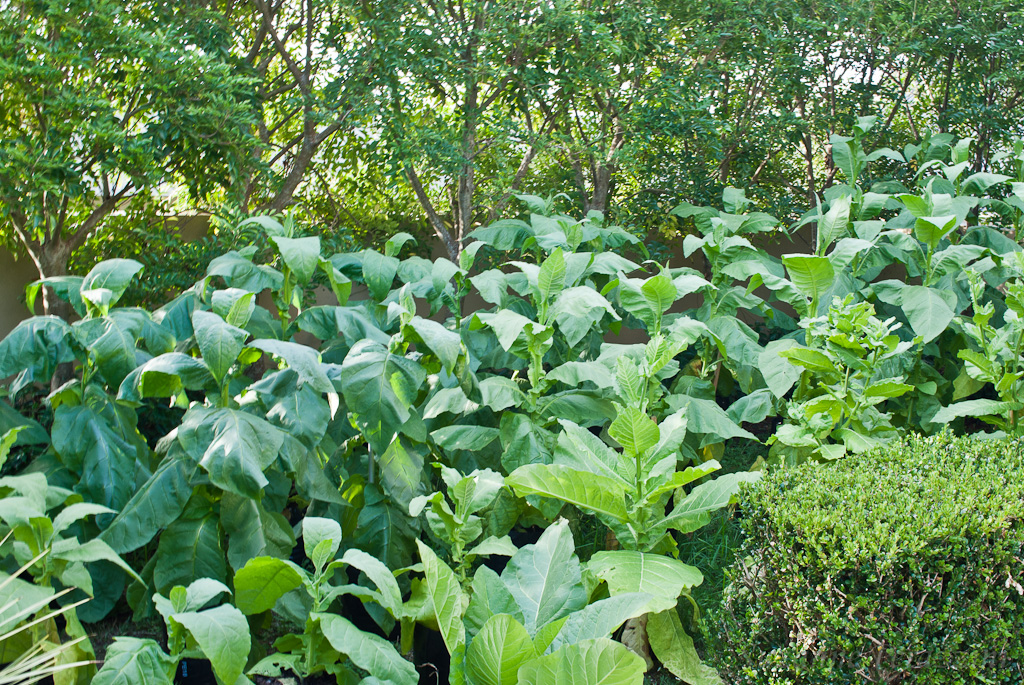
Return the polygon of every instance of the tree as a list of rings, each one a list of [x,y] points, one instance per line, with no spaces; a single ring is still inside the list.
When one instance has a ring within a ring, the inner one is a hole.
[[[251,79],[238,71],[230,58],[230,36],[212,14],[192,5],[104,0],[25,0],[0,4],[0,170],[0,238],[25,250],[42,278],[63,276],[72,252],[113,213],[164,184],[175,184],[199,198],[237,176],[253,140],[249,132],[252,122]],[[48,294],[43,297],[46,313],[70,314],[64,303]]]
[[[302,185],[332,162],[318,158],[320,151],[338,135],[348,132],[360,121],[374,67],[367,32],[361,30],[352,9],[344,2],[316,0],[251,0],[225,3],[223,14],[234,28],[241,48],[239,59],[257,78],[255,91],[258,102],[254,132],[261,144],[254,147],[249,165],[235,181],[231,198],[244,213],[252,209],[280,211],[292,206]]]

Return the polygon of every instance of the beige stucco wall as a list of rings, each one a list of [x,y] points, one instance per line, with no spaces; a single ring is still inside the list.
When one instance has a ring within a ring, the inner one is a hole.
[[[5,249],[0,248],[0,302],[0,338],[6,336],[19,322],[28,317],[29,313],[24,300],[24,287],[38,278],[38,273],[34,265],[26,255],[16,260],[12,253]],[[42,313],[41,304],[37,302],[37,313]]]

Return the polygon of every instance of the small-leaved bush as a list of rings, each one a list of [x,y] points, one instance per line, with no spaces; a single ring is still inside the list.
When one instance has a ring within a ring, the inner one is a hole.
[[[721,606],[708,626],[715,661],[727,683],[824,684],[859,682],[900,683],[1019,683],[1024,675],[1024,573],[1024,487],[1017,476],[1024,467],[1024,439],[993,441],[954,437],[946,432],[930,437],[911,437],[825,467],[807,466],[777,470],[741,494],[746,538]]]

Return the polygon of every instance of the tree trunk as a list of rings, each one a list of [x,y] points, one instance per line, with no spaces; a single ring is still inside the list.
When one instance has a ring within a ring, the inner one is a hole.
[[[36,247],[26,246],[27,251],[35,266],[40,279],[63,276],[67,275],[71,251],[67,243],[49,241]],[[75,314],[73,309],[69,303],[59,298],[52,288],[46,287],[43,291],[43,306],[44,314],[58,316],[69,322]]]
[[[611,183],[613,175],[613,169],[608,165],[598,165],[594,173],[593,190],[591,200],[588,204],[587,211],[593,210],[601,212],[603,214],[607,212]]]

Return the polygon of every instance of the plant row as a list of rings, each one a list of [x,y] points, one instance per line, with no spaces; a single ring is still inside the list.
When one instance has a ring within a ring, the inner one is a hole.
[[[449,652],[452,683],[558,682],[582,671],[638,682],[655,658],[688,683],[716,682],[717,675],[699,660],[676,609],[703,575],[679,556],[679,536],[698,530],[760,472],[715,475],[726,440],[756,440],[752,426],[770,424],[770,463],[826,462],[871,449],[909,431],[931,432],[962,418],[1008,432],[1018,430],[1024,310],[1021,251],[1014,239],[1024,213],[1024,152],[1000,159],[1016,176],[967,172],[969,143],[935,135],[924,145],[865,153],[860,143],[874,121],[864,118],[852,137],[833,137],[833,157],[844,178],[797,225],[815,224],[815,252],[774,258],[756,244],[785,228],[730,187],[721,208],[677,207],[686,255],[701,254],[706,270],[652,264],[637,238],[593,213],[582,221],[553,213],[542,199],[523,195],[529,217],[498,222],[472,232],[457,262],[401,255],[411,237],[400,233],[379,250],[323,255],[318,237],[301,237],[290,220],[250,219],[269,237],[270,250],[234,250],[213,260],[204,279],[156,311],[117,305],[142,265],[129,259],[108,260],[82,277],[54,277],[29,287],[29,305],[44,286],[69,302],[80,318],[72,323],[51,316],[27,319],[0,344],[0,377],[8,377],[11,400],[45,386],[53,424],[44,428],[3,407],[6,446],[35,443],[42,451],[22,473],[0,480],[6,575],[49,593],[12,623],[36,616],[57,596],[91,600],[64,613],[65,663],[90,660],[84,622],[97,621],[125,602],[137,618],[156,613],[167,621],[167,643],[125,637],[113,643],[94,682],[165,682],[183,657],[206,655],[221,683],[243,682],[247,674],[332,674],[340,683],[364,677],[412,683],[416,633],[436,629]],[[565,518],[597,522],[608,531],[606,548],[581,561]],[[857,182],[880,159],[918,169],[916,187]],[[152,445],[140,431],[139,415],[156,401],[177,408],[173,428]],[[267,655],[254,637],[274,615],[292,628]],[[639,331],[642,343],[607,342],[623,330]],[[337,304],[315,304],[315,287],[330,289]],[[27,630],[58,636],[52,616]],[[633,651],[611,639],[625,623]],[[542,529],[539,539],[524,545],[522,532]],[[466,312],[471,294],[486,306]],[[352,606],[366,615],[357,627]]]

